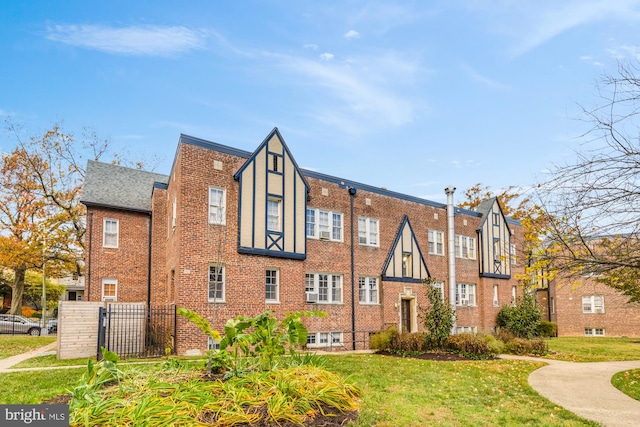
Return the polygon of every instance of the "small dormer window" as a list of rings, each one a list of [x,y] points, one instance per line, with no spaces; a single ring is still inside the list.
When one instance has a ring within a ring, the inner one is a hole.
[[[272,161],[273,159],[273,170],[277,172],[278,170],[278,156],[274,155]]]
[[[410,253],[404,253],[402,259],[402,276],[405,277],[410,277],[412,276],[412,272],[411,255]]]

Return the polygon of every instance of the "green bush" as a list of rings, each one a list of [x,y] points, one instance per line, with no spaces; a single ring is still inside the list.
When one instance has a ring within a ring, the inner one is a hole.
[[[418,352],[426,350],[426,338],[424,333],[404,333],[400,334],[396,334],[391,341],[389,347],[391,351],[402,352]]]
[[[555,337],[557,334],[557,327],[556,323],[547,321],[541,321],[537,329],[537,335],[541,337]]]
[[[494,336],[490,334],[483,336],[491,352],[491,353],[496,355],[504,353],[505,349],[505,345],[504,342],[498,339]]]
[[[512,339],[505,344],[505,351],[510,354],[523,355],[529,354],[531,351],[531,345],[529,340],[517,337]]]
[[[371,335],[370,340],[370,349],[377,350],[385,350],[389,349],[394,338],[398,333],[394,326],[384,331],[376,333]]]
[[[527,293],[518,298],[515,306],[503,306],[499,312],[496,321],[498,326],[507,330],[520,338],[532,338],[537,336],[538,329],[541,319],[541,310],[537,303],[533,294]]]
[[[450,336],[447,341],[447,348],[453,351],[461,354],[467,357],[475,359],[485,359],[489,358],[494,354],[487,338],[483,336],[465,333]]]
[[[548,343],[542,338],[538,338],[536,339],[530,340],[531,348],[530,352],[535,355],[542,356],[547,355],[548,353]]]
[[[424,281],[427,297],[430,301],[430,305],[423,308],[420,316],[426,329],[426,342],[428,347],[439,349],[444,347],[451,332],[455,319],[455,312],[450,304],[446,303],[442,298],[441,290],[432,286],[432,280],[428,279]]]

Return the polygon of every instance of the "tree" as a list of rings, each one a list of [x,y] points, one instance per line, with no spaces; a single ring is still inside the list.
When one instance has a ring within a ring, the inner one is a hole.
[[[427,297],[430,301],[430,305],[422,308],[421,318],[427,332],[427,344],[431,347],[439,349],[444,347],[447,340],[451,333],[455,320],[455,312],[452,306],[443,300],[442,294],[440,288],[432,286],[434,281],[430,279],[424,280]]]
[[[545,209],[549,214],[549,237],[547,247],[552,248],[553,252],[550,257],[555,268],[566,277],[589,275],[629,296],[631,301],[640,301],[640,175],[640,131],[638,120],[640,112],[640,69],[637,62],[620,62],[615,75],[602,75],[598,90],[599,99],[591,109],[583,107],[584,119],[590,128],[582,135],[585,141],[571,161],[554,167],[547,182],[539,186],[539,197]]]
[[[28,271],[25,277],[25,285],[23,302],[32,306],[37,310],[42,310],[42,274],[35,271]],[[52,309],[56,308],[59,301],[65,290],[65,286],[52,283],[51,281],[45,279],[45,286],[47,309]]]
[[[551,268],[548,254],[550,249],[543,245],[543,241],[548,232],[550,215],[538,204],[533,201],[531,197],[523,195],[516,187],[511,186],[496,195],[488,186],[478,183],[464,192],[465,200],[458,206],[466,209],[475,210],[483,200],[496,197],[505,215],[522,223],[524,238],[522,252],[516,254],[518,258],[524,259],[525,273],[517,277],[526,289],[531,289],[536,287],[543,281],[554,278],[555,271]]]
[[[122,164],[142,168],[142,161],[131,164],[125,160],[126,156],[111,152],[108,140],[100,139],[95,133],[85,130],[80,138],[75,138],[73,134],[65,132],[59,124],[55,124],[43,133],[26,138],[20,126],[7,120],[7,131],[16,143],[15,151],[2,156],[0,203],[0,266],[14,271],[12,313],[21,311],[25,274],[28,269],[41,268],[44,261],[50,276],[59,277],[72,273],[82,275],[84,252],[85,217],[86,211],[80,200],[87,159],[100,160],[104,157],[111,157],[114,164]]]

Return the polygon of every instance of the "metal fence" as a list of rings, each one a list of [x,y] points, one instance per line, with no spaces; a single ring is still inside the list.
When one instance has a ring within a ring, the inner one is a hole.
[[[121,358],[134,357],[158,357],[175,353],[176,309],[175,305],[161,306],[148,306],[144,304],[122,304],[114,303],[100,308],[98,334],[97,358],[102,359],[101,348],[103,347],[118,354]]]
[[[316,343],[307,346],[310,350],[333,351],[369,350],[370,339],[371,335],[381,331],[346,331],[342,333],[327,333],[327,343]]]

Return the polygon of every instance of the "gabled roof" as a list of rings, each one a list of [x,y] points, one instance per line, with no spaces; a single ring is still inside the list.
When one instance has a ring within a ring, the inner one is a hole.
[[[408,227],[412,241],[412,246],[419,256],[419,263],[415,264],[420,270],[424,269],[428,278],[430,274],[414,232],[407,215],[405,215],[401,223],[393,243],[386,258],[382,271],[382,280],[395,280],[402,279],[402,281],[414,281],[416,280],[405,278],[401,278],[401,276],[391,276],[386,273],[390,265],[394,259],[397,247],[400,243],[406,227]]]
[[[151,198],[155,183],[167,184],[170,179],[167,175],[89,160],[87,164],[82,196],[80,202],[87,206],[98,206],[122,209],[141,212],[151,212],[152,206]]]
[[[477,230],[481,230],[483,225],[487,219],[490,212],[492,212],[494,205],[497,205],[500,214],[505,222],[506,223],[513,223],[514,220],[509,221],[509,219],[505,216],[497,197],[493,197],[491,198],[482,200],[478,206],[477,205],[476,211],[482,214]],[[513,234],[510,228],[507,227],[510,235]],[[517,224],[520,225],[519,221]]]

